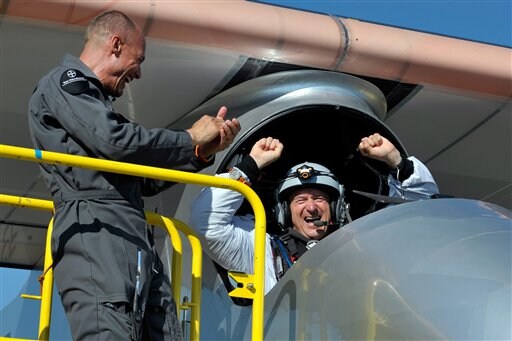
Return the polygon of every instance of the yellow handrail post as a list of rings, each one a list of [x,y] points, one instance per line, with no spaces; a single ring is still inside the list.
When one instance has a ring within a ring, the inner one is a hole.
[[[51,238],[53,227],[53,217],[49,223],[47,232],[43,273],[42,278],[42,287],[40,312],[39,333],[39,340],[49,340],[50,330],[50,325],[53,290],[53,260],[51,250]]]
[[[192,279],[191,286],[191,301],[187,304],[190,306],[191,312],[190,320],[191,326],[190,340],[200,340],[200,323],[201,301],[202,270],[202,249],[200,241],[195,232],[187,225],[181,222],[174,220],[174,221],[179,228],[187,237],[192,249],[192,270],[191,275]]]
[[[149,224],[158,225],[165,228],[170,237],[171,242],[173,249],[171,273],[171,288],[175,302],[176,300],[178,318],[180,318],[180,303],[181,293],[182,271],[182,260],[183,250],[180,236],[174,224],[170,219],[151,212],[146,211],[146,218]]]

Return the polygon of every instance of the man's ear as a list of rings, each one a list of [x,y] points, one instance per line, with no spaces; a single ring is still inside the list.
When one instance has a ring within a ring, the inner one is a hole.
[[[119,57],[122,47],[122,42],[121,38],[117,35],[113,35],[111,39],[112,53],[116,55],[116,57]]]

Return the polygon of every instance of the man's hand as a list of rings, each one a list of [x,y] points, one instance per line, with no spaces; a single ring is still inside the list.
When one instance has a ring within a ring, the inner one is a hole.
[[[227,108],[223,106],[220,109],[216,117],[214,117],[207,115],[202,116],[199,120],[194,123],[191,128],[187,129],[187,131],[190,135],[192,139],[192,145],[201,145],[211,141],[220,135],[220,130],[225,123],[224,119],[227,113]]]
[[[366,137],[362,138],[360,143],[358,149],[362,155],[378,160],[385,162],[391,169],[397,167],[401,160],[401,156],[400,153],[392,143],[384,137],[377,133],[376,133]]]
[[[270,137],[260,139],[254,144],[249,155],[253,158],[257,165],[259,169],[261,169],[275,161],[281,156],[284,147],[282,143],[277,139]]]
[[[222,124],[218,128],[216,136],[212,139],[203,143],[198,143],[198,150],[201,156],[207,159],[212,155],[225,149],[231,145],[236,136],[239,132],[241,128],[239,121],[235,118],[228,120],[224,120],[227,114],[227,108],[223,106],[220,109],[215,119],[218,120],[222,120]]]

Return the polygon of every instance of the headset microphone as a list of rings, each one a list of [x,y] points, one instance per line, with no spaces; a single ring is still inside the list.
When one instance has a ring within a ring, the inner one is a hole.
[[[329,221],[324,221],[317,219],[319,220],[314,220],[313,223],[316,227],[319,227],[327,226],[331,225],[327,222]]]

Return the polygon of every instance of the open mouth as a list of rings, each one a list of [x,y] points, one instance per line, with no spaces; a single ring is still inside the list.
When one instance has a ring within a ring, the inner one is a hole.
[[[307,217],[304,219],[306,223],[315,223],[313,222],[321,219],[319,216],[313,216],[311,217]]]

